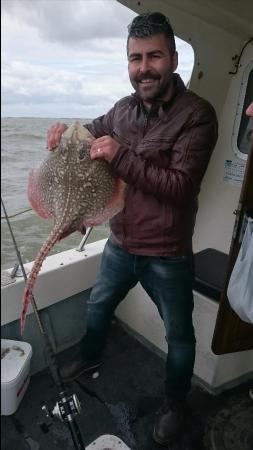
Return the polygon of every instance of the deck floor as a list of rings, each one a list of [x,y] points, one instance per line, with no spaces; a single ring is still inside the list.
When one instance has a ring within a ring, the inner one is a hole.
[[[163,397],[164,360],[144,346],[116,323],[112,327],[103,360],[103,366],[99,369],[100,375],[98,379],[86,374],[67,386],[69,394],[75,393],[81,402],[82,411],[77,420],[86,447],[101,435],[108,434],[116,435],[133,450],[160,450],[161,446],[153,442],[152,437],[153,426],[157,410],[161,405]],[[169,446],[169,450],[251,450],[253,446],[253,402],[248,394],[253,382],[245,384],[216,396],[211,395],[194,383],[189,396],[187,418],[184,431],[178,440]],[[46,403],[51,410],[58,398],[55,386],[48,369],[32,377],[26,393],[16,413],[11,416],[2,416],[1,450],[71,450],[75,448],[67,425],[55,419],[45,434],[45,423],[48,424],[40,407]],[[74,349],[70,349],[59,356],[65,360],[73,353]]]

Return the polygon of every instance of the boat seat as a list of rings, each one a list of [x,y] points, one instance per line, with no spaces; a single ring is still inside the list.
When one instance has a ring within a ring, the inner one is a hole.
[[[228,261],[228,255],[217,250],[211,248],[207,248],[199,252],[194,255],[195,273],[193,289],[198,292],[216,301],[219,301],[221,293],[223,289],[225,282],[226,273]]]

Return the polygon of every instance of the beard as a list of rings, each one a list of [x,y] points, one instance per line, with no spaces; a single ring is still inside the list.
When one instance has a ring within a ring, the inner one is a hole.
[[[143,101],[152,102],[165,99],[170,90],[171,86],[173,82],[173,72],[170,68],[166,74],[160,74],[149,71],[145,73],[137,75],[136,77],[130,79],[132,85],[136,92],[141,98]]]

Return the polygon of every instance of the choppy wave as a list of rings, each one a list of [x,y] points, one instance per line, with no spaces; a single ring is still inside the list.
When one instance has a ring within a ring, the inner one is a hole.
[[[12,139],[24,139],[28,140],[31,139],[44,140],[45,138],[44,134],[23,133],[15,132],[6,132],[5,137],[5,138]]]

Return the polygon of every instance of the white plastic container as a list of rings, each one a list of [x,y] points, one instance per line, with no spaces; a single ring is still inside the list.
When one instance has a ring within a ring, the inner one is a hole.
[[[119,438],[113,435],[102,435],[97,439],[90,444],[87,448],[87,450],[130,450],[130,448]]]
[[[5,339],[1,339],[1,415],[11,415],[16,411],[24,395],[30,380],[30,364],[32,353],[32,348],[30,344],[22,341],[17,341]]]

